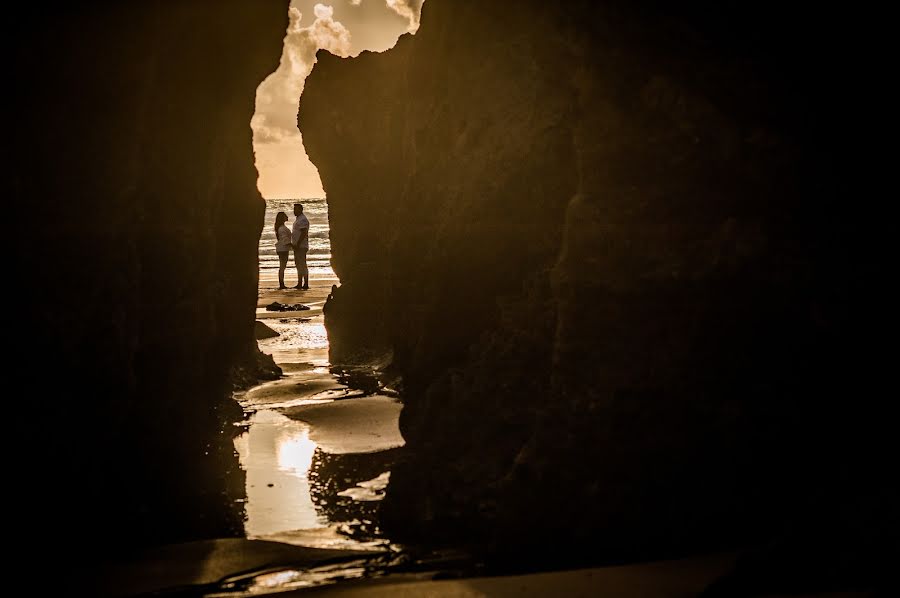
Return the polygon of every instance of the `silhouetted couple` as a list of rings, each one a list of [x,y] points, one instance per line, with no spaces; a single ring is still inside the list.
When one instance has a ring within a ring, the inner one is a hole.
[[[305,290],[309,289],[309,276],[306,258],[309,247],[309,221],[303,213],[303,205],[295,202],[294,207],[295,220],[292,231],[285,225],[289,216],[284,212],[277,212],[274,225],[276,236],[276,251],[280,259],[279,276],[279,289],[286,289],[284,282],[284,276],[290,250],[294,250],[294,259],[298,275],[298,284],[293,288]]]

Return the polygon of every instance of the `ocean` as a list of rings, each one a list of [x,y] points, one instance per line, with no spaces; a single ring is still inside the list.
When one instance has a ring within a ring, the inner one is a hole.
[[[266,200],[265,222],[259,244],[259,258],[261,275],[268,274],[267,280],[274,270],[277,281],[277,272],[279,265],[279,259],[275,250],[274,220],[278,211],[284,211],[288,216],[287,227],[291,228],[295,218],[293,214],[293,204],[298,201],[304,205],[304,213],[310,221],[310,230],[309,237],[310,247],[306,257],[311,277],[319,278],[335,276],[330,263],[331,255],[327,204],[325,198],[311,198],[309,199],[272,199]],[[292,280],[296,278],[292,253],[289,259],[286,277]]]

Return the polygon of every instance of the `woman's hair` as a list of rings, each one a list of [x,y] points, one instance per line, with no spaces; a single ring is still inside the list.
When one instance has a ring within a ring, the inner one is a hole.
[[[277,239],[278,230],[281,225],[285,223],[289,219],[286,213],[282,211],[277,213],[275,218],[274,227],[276,238]]]

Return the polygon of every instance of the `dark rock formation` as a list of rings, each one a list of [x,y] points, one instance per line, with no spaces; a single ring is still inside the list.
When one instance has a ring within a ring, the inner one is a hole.
[[[300,124],[310,157],[319,169],[328,195],[334,265],[342,281],[325,308],[334,363],[391,355],[404,380],[406,463],[395,469],[384,508],[394,538],[477,537],[503,550],[583,542],[600,558],[645,558],[746,543],[828,516],[830,542],[857,524],[850,512],[888,505],[878,485],[882,437],[875,431],[879,412],[854,347],[866,346],[851,324],[855,225],[841,209],[838,146],[844,139],[845,95],[831,84],[844,49],[832,39],[839,16],[767,3],[744,4],[592,2],[459,3],[435,0],[426,3],[420,32],[386,53],[341,59],[322,53],[301,99]]]
[[[229,373],[230,387],[231,392],[249,389],[264,380],[277,380],[283,375],[283,371],[276,363],[271,355],[262,352],[257,343],[254,341],[246,345],[245,350],[236,354],[234,362]],[[241,418],[243,412],[239,409]]]
[[[35,501],[56,500],[59,505],[19,519],[33,537],[50,528],[58,539],[101,538],[105,546],[236,534],[242,531],[241,512],[227,502],[226,491],[241,491],[242,484],[229,434],[222,433],[222,413],[235,411],[227,400],[229,370],[240,358],[256,359],[253,332],[257,283],[257,245],[265,206],[257,191],[249,122],[253,113],[256,87],[277,65],[287,18],[287,2],[189,0],[172,4],[124,2],[44,2],[18,10],[13,33],[14,104],[7,114],[14,133],[7,200],[13,207],[13,284],[24,307],[14,317],[26,326],[24,354],[29,358],[15,374],[27,380],[53,379],[54,385],[43,394],[9,398],[12,403],[31,402],[21,413],[28,425],[18,427],[30,449],[19,479]]]
[[[301,304],[283,304],[276,301],[266,306],[266,310],[275,312],[296,311],[302,311],[309,310],[311,307]]]
[[[263,322],[259,320],[256,320],[255,325],[255,336],[257,340],[261,340],[271,338],[279,337],[281,335]]]

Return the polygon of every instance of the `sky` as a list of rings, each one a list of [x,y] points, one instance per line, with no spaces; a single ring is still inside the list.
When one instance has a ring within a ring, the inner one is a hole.
[[[268,199],[325,197],[317,170],[307,157],[296,123],[299,100],[306,77],[313,68],[316,50],[322,48],[338,56],[355,56],[364,50],[383,51],[393,47],[400,35],[417,30],[422,0],[292,0],[289,11],[290,23],[286,33],[284,49],[278,69],[262,82],[257,90],[256,111],[251,123],[257,169],[259,173],[258,186],[263,197]]]

